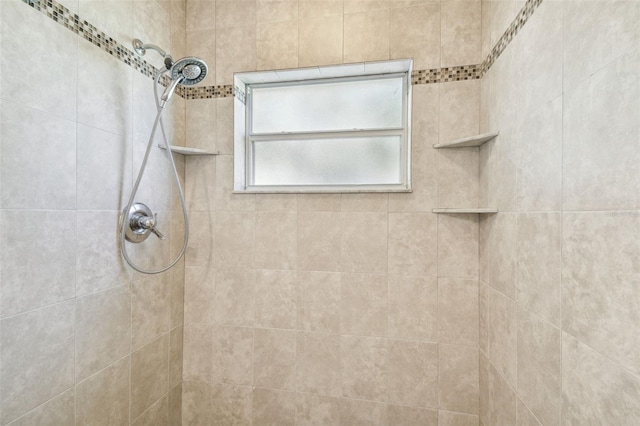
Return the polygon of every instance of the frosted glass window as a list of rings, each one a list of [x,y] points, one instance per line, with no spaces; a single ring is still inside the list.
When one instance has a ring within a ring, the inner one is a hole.
[[[406,192],[411,190],[410,166],[411,60],[388,61],[288,70],[281,70],[239,73],[234,76],[234,192]]]
[[[252,90],[252,110],[253,121],[252,134],[259,134],[289,132],[307,132],[396,128],[402,127],[403,109],[403,80],[399,78],[380,78],[358,81],[347,81],[327,83],[296,84],[291,86],[259,87]]]
[[[396,185],[401,183],[401,137],[396,136],[380,137],[321,139],[254,142],[254,175],[253,180],[255,185]]]

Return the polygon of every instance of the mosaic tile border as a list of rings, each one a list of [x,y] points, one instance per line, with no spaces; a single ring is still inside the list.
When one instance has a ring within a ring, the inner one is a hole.
[[[535,10],[539,7],[543,0],[527,0],[523,7],[493,48],[481,65],[482,75],[484,75],[491,67],[522,28],[533,14]]]
[[[24,3],[45,15],[146,76],[154,78],[160,70],[139,57],[132,51],[125,47],[67,8],[54,0],[20,0]],[[413,71],[411,78],[412,85],[426,84],[481,79],[495,62],[532,15],[543,0],[527,0],[523,7],[493,48],[485,60],[480,64],[420,70]],[[244,96],[240,91],[236,91],[232,85],[218,85],[220,86],[178,87],[175,94],[188,100],[221,98],[237,96],[241,101]],[[165,76],[160,81],[165,86],[169,84],[169,78]]]

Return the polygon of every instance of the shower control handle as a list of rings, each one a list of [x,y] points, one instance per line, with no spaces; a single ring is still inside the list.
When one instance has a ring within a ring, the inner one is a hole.
[[[157,229],[157,214],[153,214],[151,210],[145,205],[141,203],[134,203],[128,213],[125,211],[123,213],[125,220],[125,236],[128,242],[139,243],[143,241],[152,233],[162,240],[166,239],[163,233]]]

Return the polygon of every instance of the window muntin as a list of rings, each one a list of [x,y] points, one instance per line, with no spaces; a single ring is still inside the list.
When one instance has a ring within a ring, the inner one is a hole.
[[[303,69],[244,73],[235,75],[236,92],[234,122],[234,191],[240,192],[410,192],[410,86],[411,60],[401,60]],[[328,74],[331,78],[319,78]]]

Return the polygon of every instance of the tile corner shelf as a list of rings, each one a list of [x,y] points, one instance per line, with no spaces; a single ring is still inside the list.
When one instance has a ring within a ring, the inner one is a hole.
[[[207,151],[202,149],[192,148],[177,146],[171,146],[171,151],[174,153],[180,154],[188,156],[193,156],[216,155],[220,153],[216,152]],[[161,144],[157,145],[161,149],[166,150],[166,146]]]
[[[432,210],[433,213],[440,214],[493,214],[498,213],[498,210],[493,208],[437,208]]]
[[[433,145],[433,148],[437,149],[448,148],[452,148],[475,147],[480,146],[498,136],[500,132],[492,132],[475,136],[458,139],[440,144]]]

